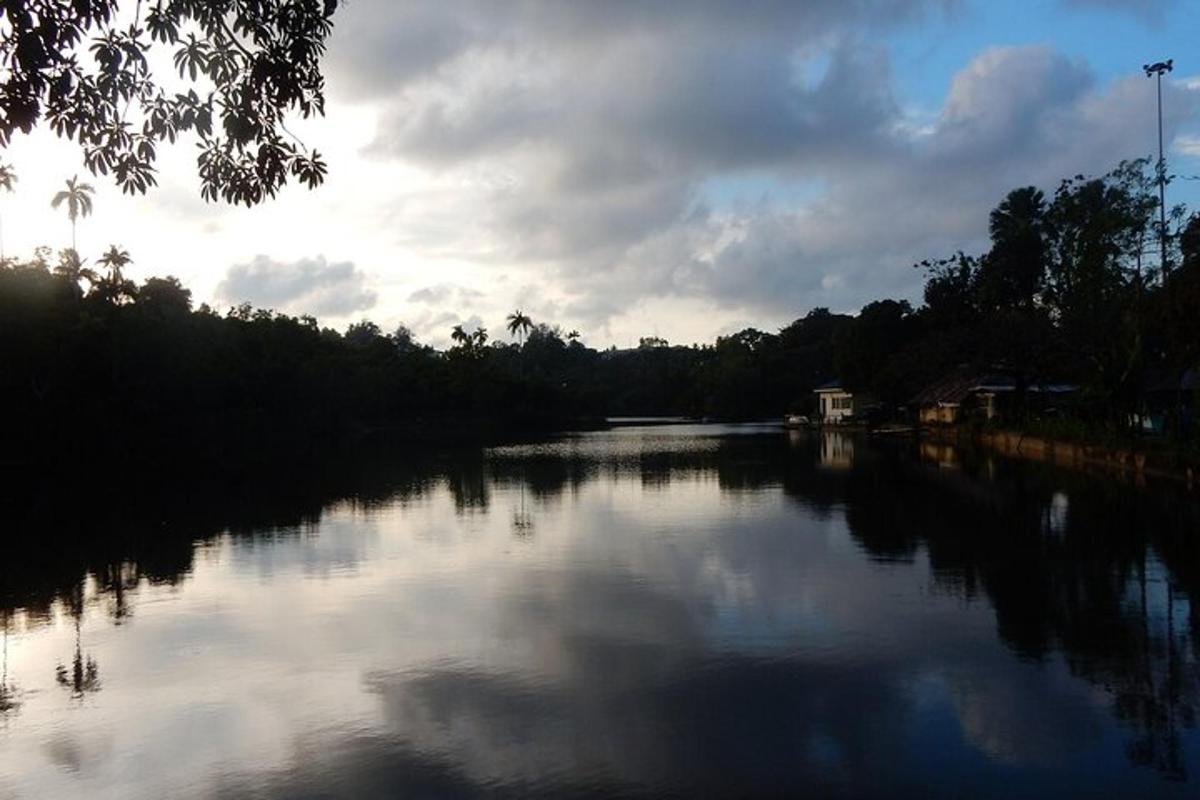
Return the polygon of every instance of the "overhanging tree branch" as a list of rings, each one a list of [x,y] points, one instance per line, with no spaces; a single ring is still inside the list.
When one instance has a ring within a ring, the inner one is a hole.
[[[157,145],[192,132],[199,140],[198,170],[203,198],[252,205],[274,195],[293,177],[313,188],[321,183],[328,169],[316,151],[310,150],[284,126],[284,116],[293,111],[304,117],[324,114],[324,81],[320,67],[338,0],[160,0],[147,12],[143,28],[140,0],[128,32],[114,28],[120,0],[77,0],[67,3],[38,0],[8,0],[0,13],[0,147],[6,148],[13,136],[46,124],[59,136],[79,143],[87,167],[93,174],[112,175],[124,192],[141,193],[153,186]],[[192,84],[211,83],[211,91],[203,100],[194,89],[170,93],[151,72],[149,55],[154,48],[169,49],[181,78]],[[126,122],[135,105],[142,121],[140,130]]]

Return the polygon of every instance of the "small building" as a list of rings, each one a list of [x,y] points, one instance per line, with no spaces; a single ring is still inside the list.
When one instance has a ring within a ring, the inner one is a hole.
[[[824,424],[842,424],[848,421],[865,410],[866,404],[863,399],[843,387],[840,381],[834,380],[817,387],[814,391],[818,399],[818,420]]]
[[[1182,370],[1150,369],[1144,377],[1140,393],[1139,410],[1132,419],[1133,424],[1144,433],[1155,435],[1170,433],[1181,435],[1189,434],[1194,424],[1196,396],[1200,388],[1200,371],[1193,369]]]
[[[1011,375],[995,373],[982,373],[958,370],[933,383],[914,397],[910,405],[917,407],[919,422],[924,425],[954,425],[973,415],[989,421],[1012,413],[1017,403],[1018,383]],[[1079,389],[1074,385],[1058,383],[1034,383],[1026,386],[1026,401],[1035,411],[1044,412]]]
[[[965,372],[960,370],[947,375],[928,386],[915,396],[909,405],[917,407],[919,423],[923,425],[952,425],[958,423],[974,405],[973,389],[979,383],[978,374]]]

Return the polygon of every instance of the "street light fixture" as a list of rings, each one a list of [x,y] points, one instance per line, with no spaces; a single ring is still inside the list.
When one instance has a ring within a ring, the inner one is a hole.
[[[1161,268],[1165,277],[1168,270],[1167,253],[1167,234],[1165,214],[1165,194],[1166,172],[1163,147],[1162,110],[1162,99],[1161,80],[1164,73],[1170,73],[1173,69],[1173,58],[1168,60],[1151,64],[1144,64],[1143,68],[1147,77],[1156,76],[1157,88],[1158,114],[1158,137],[1159,155],[1157,170],[1160,194],[1160,236]]]

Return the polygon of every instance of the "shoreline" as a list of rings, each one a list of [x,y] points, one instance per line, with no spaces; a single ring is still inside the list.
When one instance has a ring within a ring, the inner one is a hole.
[[[917,438],[949,444],[977,446],[1007,457],[1050,464],[1056,466],[1084,471],[1098,469],[1108,473],[1133,478],[1135,482],[1144,483],[1146,478],[1166,479],[1185,484],[1190,490],[1195,483],[1196,469],[1179,450],[1164,443],[1162,448],[1135,448],[1069,441],[1013,430],[975,431],[959,426],[922,427],[917,430]]]

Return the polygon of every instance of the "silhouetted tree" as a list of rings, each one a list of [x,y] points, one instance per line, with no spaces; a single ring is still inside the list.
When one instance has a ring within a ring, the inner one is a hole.
[[[6,34],[0,41],[0,59],[6,66],[0,85],[0,148],[8,145],[16,131],[27,133],[45,121],[57,135],[76,141],[92,174],[110,174],[125,193],[144,192],[155,183],[154,166],[159,145],[191,132],[199,137],[201,191],[205,199],[252,204],[272,195],[293,176],[311,187],[321,183],[326,169],[317,152],[308,150],[285,131],[284,114],[297,111],[303,118],[324,113],[324,80],[319,66],[338,1],[291,2],[248,0],[136,2],[132,24],[119,21],[122,0],[90,0],[66,3],[37,0],[10,0],[5,4]],[[154,68],[168,52],[180,78],[196,86],[179,90],[155,77]]]
[[[113,245],[98,259],[97,264],[107,270],[107,274],[100,279],[97,286],[97,290],[102,298],[108,302],[118,304],[127,300],[131,300],[136,294],[136,285],[124,277],[124,268],[132,263],[132,259],[127,251]]]
[[[1105,177],[1094,179],[1076,178],[1062,182],[1048,211],[1049,257],[1046,303],[1053,316],[1058,338],[1079,366],[1077,377],[1085,382],[1095,402],[1113,422],[1128,415],[1143,364],[1144,332],[1143,297],[1143,254],[1150,244],[1157,201],[1145,159],[1123,163]]]
[[[406,326],[400,323],[390,337],[390,338],[397,351],[403,354],[410,354],[420,349],[420,345],[417,342],[414,333]]]
[[[177,278],[170,276],[164,278],[149,277],[138,290],[136,295],[138,307],[148,314],[161,319],[180,319],[191,310],[191,292],[183,286]]]
[[[378,325],[368,320],[363,320],[349,326],[345,336],[346,341],[352,345],[359,347],[367,347],[384,338],[381,330]]]
[[[865,305],[852,322],[840,331],[834,342],[834,355],[838,376],[850,387],[890,403],[903,402],[914,387],[905,384],[891,356],[904,348],[911,338],[912,327],[912,309],[908,301],[882,300]]]
[[[523,339],[532,327],[532,320],[519,309],[507,317],[507,328],[510,334],[520,337],[523,344]]]
[[[980,262],[978,276],[980,301],[987,310],[1018,308],[1024,310],[1032,309],[1045,280],[1047,254],[1046,209],[1044,194],[1033,186],[1011,191],[989,216],[991,248]]]
[[[77,252],[76,239],[76,232],[77,220],[82,216],[89,216],[93,209],[92,195],[95,189],[89,184],[78,182],[78,175],[66,181],[66,189],[55,194],[51,202],[51,206],[56,209],[65,203],[68,217],[71,225],[71,249]]]

